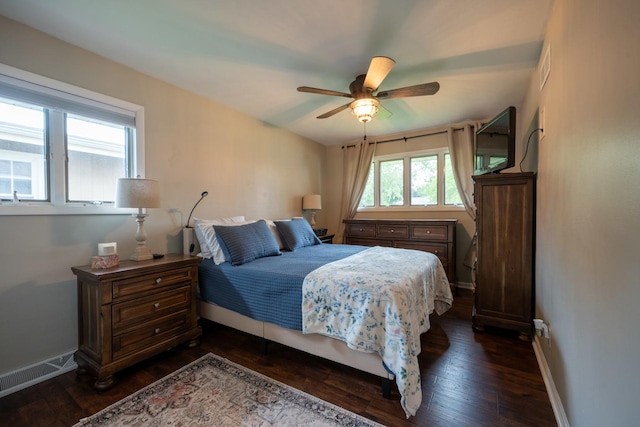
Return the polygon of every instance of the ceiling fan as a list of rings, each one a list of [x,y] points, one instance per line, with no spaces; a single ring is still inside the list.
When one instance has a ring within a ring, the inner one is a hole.
[[[374,95],[380,85],[396,63],[393,59],[383,56],[374,56],[371,61],[367,73],[358,76],[349,86],[350,93],[336,91],[303,86],[297,88],[298,91],[303,92],[351,98],[355,99],[350,102],[325,113],[316,118],[321,119],[328,118],[350,107],[353,113],[360,122],[366,123],[373,119],[381,106],[379,100],[417,96],[432,95],[438,92],[440,86],[438,81],[378,92]]]

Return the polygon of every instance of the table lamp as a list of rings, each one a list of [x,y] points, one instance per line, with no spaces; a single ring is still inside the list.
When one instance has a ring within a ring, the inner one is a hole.
[[[136,248],[133,253],[129,258],[134,261],[140,261],[153,259],[153,255],[146,245],[146,240],[147,236],[143,226],[147,213],[142,211],[145,208],[156,208],[160,206],[159,195],[159,181],[139,178],[121,178],[117,180],[116,195],[116,207],[121,208],[138,208],[138,213],[133,215],[136,219],[138,225],[135,237],[137,244]]]
[[[321,196],[317,194],[313,194],[309,195],[305,195],[303,198],[303,205],[302,210],[310,210],[311,212],[310,224],[313,229],[316,224],[316,211],[321,209]]]

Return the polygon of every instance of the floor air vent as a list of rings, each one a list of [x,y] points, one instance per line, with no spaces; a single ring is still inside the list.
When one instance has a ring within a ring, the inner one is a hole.
[[[67,372],[76,369],[77,365],[73,359],[73,351],[46,361],[38,363],[0,376],[0,398],[30,386]]]

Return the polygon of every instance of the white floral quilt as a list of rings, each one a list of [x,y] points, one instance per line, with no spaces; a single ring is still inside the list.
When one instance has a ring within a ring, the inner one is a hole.
[[[415,414],[421,403],[422,397],[419,365],[417,357],[421,351],[420,335],[430,329],[429,314],[435,310],[439,315],[450,309],[453,299],[445,272],[437,256],[423,251],[380,247],[372,247],[347,258],[324,265],[308,274],[303,283],[302,315],[303,333],[317,333],[340,339],[353,349],[365,352],[374,352],[380,355],[387,369],[394,374],[401,396],[401,404],[407,417]]]

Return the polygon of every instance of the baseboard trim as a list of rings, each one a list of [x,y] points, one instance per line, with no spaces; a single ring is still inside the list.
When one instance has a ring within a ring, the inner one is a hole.
[[[547,391],[558,427],[570,427],[570,425],[563,407],[562,402],[556,388],[548,365],[543,351],[542,350],[540,337],[534,335],[534,339],[532,343],[534,351]]]
[[[77,365],[74,360],[73,355],[75,351],[71,351],[42,362],[39,362],[29,366],[21,368],[17,370],[0,375],[0,398],[67,372],[76,369]]]

